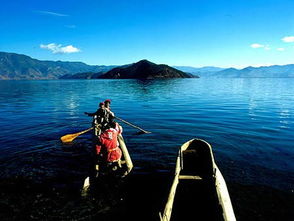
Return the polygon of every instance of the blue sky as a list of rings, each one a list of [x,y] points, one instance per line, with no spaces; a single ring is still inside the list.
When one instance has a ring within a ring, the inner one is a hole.
[[[20,53],[42,60],[55,60],[80,61],[90,64],[108,65],[133,63],[141,59],[147,59],[156,63],[163,63],[171,65],[182,65],[198,67],[207,66],[232,67],[258,66],[265,65],[294,63],[294,0],[229,0],[225,1],[211,0],[178,1],[172,0],[151,0],[147,1],[123,0],[118,1],[104,0],[82,0],[51,1],[37,0],[17,0],[11,1],[1,0],[0,15],[0,51]]]

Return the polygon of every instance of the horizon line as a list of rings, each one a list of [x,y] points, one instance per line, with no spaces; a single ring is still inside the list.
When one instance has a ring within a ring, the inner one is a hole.
[[[258,68],[262,67],[279,66],[283,66],[290,65],[294,64],[294,63],[280,64],[260,64],[244,65],[240,65],[224,66],[204,65],[204,66],[184,65],[174,65],[166,63],[162,63],[156,62],[156,63],[157,64],[163,64],[168,65],[172,67],[182,67],[201,68],[210,67],[227,69],[229,68],[242,69],[250,67]],[[146,60],[150,61],[149,59],[144,58],[137,61],[124,64],[91,64],[84,61],[68,60],[52,60],[35,58],[29,55],[24,54],[22,53],[10,52],[0,51],[0,53],[9,53],[14,54],[27,56],[33,59],[35,59],[41,61],[51,61],[58,62],[56,61],[67,62],[79,62],[83,63],[87,65],[94,66],[121,66],[135,63],[141,60]],[[151,61],[153,64],[155,62]]]

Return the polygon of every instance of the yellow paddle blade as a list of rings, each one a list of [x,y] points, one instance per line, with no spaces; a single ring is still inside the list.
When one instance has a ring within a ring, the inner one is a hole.
[[[63,143],[67,143],[71,142],[77,137],[80,135],[85,133],[93,129],[93,127],[92,127],[88,129],[74,134],[71,134],[65,135],[60,138]]]
[[[67,143],[71,142],[77,137],[81,134],[78,133],[76,134],[71,134],[63,136],[60,138],[63,143]]]

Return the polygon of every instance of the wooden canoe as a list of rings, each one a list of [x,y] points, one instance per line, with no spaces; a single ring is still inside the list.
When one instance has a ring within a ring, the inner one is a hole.
[[[123,171],[124,172],[120,173],[122,176],[123,177],[129,174],[131,171],[133,167],[133,164],[127,148],[123,137],[121,134],[118,137],[119,148],[121,149],[122,153],[122,157],[120,162],[121,166],[122,167],[118,169],[121,171]],[[88,176],[84,181],[83,187],[82,190],[82,195],[86,195],[91,183],[89,179],[93,177]],[[97,136],[99,133],[100,128],[98,126],[94,126],[94,128],[93,137]],[[101,167],[98,163],[96,166],[95,164],[95,170],[99,171]],[[96,138],[92,139],[95,140],[95,139]]]
[[[222,175],[215,162],[210,144],[203,140],[199,139],[193,139],[181,145],[178,154],[175,171],[175,176],[169,193],[167,202],[164,211],[160,216],[160,221],[179,220],[215,220],[234,221],[236,220],[225,180]]]

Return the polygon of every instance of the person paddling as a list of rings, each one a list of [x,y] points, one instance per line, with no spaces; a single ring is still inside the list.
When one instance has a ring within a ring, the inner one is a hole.
[[[100,102],[99,105],[99,107],[96,112],[93,113],[83,112],[87,115],[93,117],[93,121],[92,123],[94,127],[98,127],[103,130],[107,126],[108,122],[107,117],[108,113],[105,108],[105,104],[104,102]],[[96,134],[97,136],[101,134]]]
[[[111,101],[110,99],[107,99],[104,101],[106,113],[106,118],[108,122],[109,123],[113,122],[114,118],[114,113],[112,112],[110,107]]]

